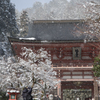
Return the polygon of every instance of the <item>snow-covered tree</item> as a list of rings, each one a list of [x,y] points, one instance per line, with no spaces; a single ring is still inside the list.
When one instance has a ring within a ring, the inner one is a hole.
[[[17,88],[29,87],[29,86],[33,87],[33,90],[38,92],[38,93],[40,97],[43,91],[44,95],[46,95],[46,90],[50,91],[52,88],[56,87],[56,86],[58,82],[56,78],[56,73],[51,67],[51,58],[49,54],[42,48],[35,52],[32,51],[32,50],[25,47],[21,50],[23,51],[21,55],[22,55],[22,59],[21,57],[10,57],[5,61],[4,59],[0,60],[0,86],[4,88],[6,88],[10,86]]]
[[[26,8],[25,11],[27,11],[29,18],[33,20],[64,20],[68,19],[66,20],[71,19],[81,19],[85,18],[84,12],[85,13],[83,8],[79,7],[80,4],[85,4],[87,2],[94,1],[100,3],[100,0],[70,0],[70,2],[69,2],[66,0],[51,0],[50,2],[42,4],[41,2],[36,2],[34,3],[32,8]]]
[[[27,13],[27,11],[23,11],[21,14],[20,19],[20,35],[21,37],[25,37],[28,33],[28,29],[29,19]]]
[[[16,21],[18,29],[19,31],[20,29],[20,14],[18,10],[15,10],[16,16]],[[19,37],[20,35],[20,31],[17,36]]]
[[[12,55],[11,45],[10,44],[6,35],[6,33],[5,35],[3,31],[2,33],[4,37],[4,41],[0,42],[0,44],[2,49],[3,55],[2,53],[1,58],[3,56],[8,57]]]
[[[86,36],[86,40],[88,38],[89,39],[93,39],[95,37],[99,39],[100,39],[100,2],[96,2],[92,1],[91,2],[87,2],[83,4],[82,3],[82,7],[85,11],[84,15],[85,14],[84,22],[83,20],[84,23],[82,27],[78,26],[76,27],[79,28],[80,31],[79,34],[84,34]]]
[[[15,10],[15,6],[9,1],[11,0],[0,0],[0,56],[6,55],[7,56],[11,55],[11,49],[8,41],[7,36],[11,36],[16,37],[18,32],[18,30],[16,22]]]
[[[9,1],[11,0],[0,0],[0,33],[1,35],[3,31],[6,35],[15,36],[17,36],[15,35],[19,32],[18,31],[16,23],[15,9],[15,6]]]
[[[85,32],[83,33],[88,33],[90,38],[91,35],[92,37],[95,36],[99,39],[100,39],[100,3],[92,2],[87,2],[86,5],[82,5],[85,7],[86,11],[86,23],[88,27],[87,28]]]

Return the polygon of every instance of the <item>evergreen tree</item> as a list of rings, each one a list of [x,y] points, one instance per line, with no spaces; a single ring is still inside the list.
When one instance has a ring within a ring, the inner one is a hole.
[[[16,37],[18,32],[18,30],[16,22],[15,10],[15,6],[9,1],[11,0],[0,0],[0,56],[1,58],[4,54],[5,56],[6,57],[11,55],[11,50],[9,42],[7,38],[7,36],[9,36]]]
[[[28,28],[29,20],[28,15],[26,11],[23,11],[20,17],[20,35],[21,37],[25,37],[28,33]]]
[[[95,78],[96,77],[100,77],[100,57],[96,57],[94,61],[94,65],[92,70],[93,70]]]
[[[18,34],[18,31],[16,23],[15,9],[14,5],[9,1],[11,0],[0,0],[0,35],[3,36],[2,33],[3,31],[6,35],[13,36],[15,37],[16,35],[17,32]]]
[[[18,10],[15,11],[16,15],[16,21],[18,29],[19,31],[20,29],[20,12],[19,14]],[[17,34],[19,38],[20,35],[20,32]]]
[[[8,100],[8,96],[6,96],[6,92],[5,92],[1,90],[0,91],[0,100]]]

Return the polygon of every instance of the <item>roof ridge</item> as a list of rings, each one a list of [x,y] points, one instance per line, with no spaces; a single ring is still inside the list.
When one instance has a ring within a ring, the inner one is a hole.
[[[78,19],[74,20],[33,20],[33,23],[61,23],[74,22],[84,22],[84,20],[82,19]]]

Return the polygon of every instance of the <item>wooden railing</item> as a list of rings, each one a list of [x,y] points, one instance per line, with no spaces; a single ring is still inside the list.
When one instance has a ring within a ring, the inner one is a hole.
[[[52,63],[52,67],[55,68],[93,68],[93,65],[79,65],[73,66],[69,66],[65,65],[67,66],[59,65],[53,65]]]

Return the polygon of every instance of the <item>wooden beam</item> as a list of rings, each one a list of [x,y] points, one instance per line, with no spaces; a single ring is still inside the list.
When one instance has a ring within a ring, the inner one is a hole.
[[[74,70],[92,70],[93,67],[92,66],[90,67],[51,67],[55,70],[71,70],[69,71]]]
[[[94,81],[94,79],[61,79],[61,81]]]

